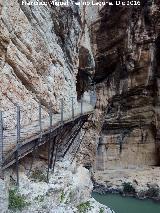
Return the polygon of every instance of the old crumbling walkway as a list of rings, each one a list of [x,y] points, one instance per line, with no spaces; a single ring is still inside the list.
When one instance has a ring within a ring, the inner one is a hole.
[[[39,115],[36,121],[33,122],[29,125],[21,127],[20,118],[21,112],[21,108],[17,105],[16,112],[16,117],[17,121],[16,128],[11,130],[9,129],[5,129],[3,125],[3,112],[0,112],[0,150],[1,168],[5,169],[15,163],[18,168],[18,161],[22,158],[29,153],[34,151],[35,147],[37,147],[49,141],[49,166],[53,165],[56,162],[53,162],[53,156],[55,153],[55,148],[53,144],[54,143],[50,144],[51,141],[58,140],[60,141],[62,139],[63,131],[64,127],[72,123],[72,127],[76,126],[75,131],[72,131],[68,140],[68,145],[67,143],[66,148],[67,149],[63,150],[63,157],[67,151],[83,125],[87,120],[89,115],[93,112],[96,99],[95,94],[91,94],[89,103],[86,101],[80,101],[77,108],[74,108],[74,104],[72,102],[72,108],[70,112],[63,112],[63,101],[61,108],[61,113],[57,114],[52,114],[52,108],[48,109],[48,115],[42,119],[41,108],[41,104],[39,107]]]

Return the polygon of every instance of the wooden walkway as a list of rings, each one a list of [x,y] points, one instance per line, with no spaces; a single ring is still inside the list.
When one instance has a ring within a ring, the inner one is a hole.
[[[88,115],[92,114],[94,107],[86,102],[84,102],[83,105],[83,112],[82,110],[82,106],[79,102],[78,108],[74,111],[74,117],[72,112],[67,113],[63,113],[63,123],[62,120],[62,114],[53,114],[52,117],[52,126],[50,123],[50,117],[49,115],[42,119],[40,125],[39,120],[34,121],[31,124],[20,129],[19,142],[17,142],[17,134],[16,129],[10,130],[8,129],[3,131],[3,146],[1,145],[0,155],[0,159],[2,159],[2,163],[1,164],[3,169],[7,168],[16,162],[16,153],[18,149],[18,160],[22,158],[26,155],[34,150],[35,145],[39,146],[43,144],[47,141],[48,134],[51,132],[52,137],[56,136],[56,135],[60,134],[61,130],[65,125],[80,119],[85,120],[87,119]]]

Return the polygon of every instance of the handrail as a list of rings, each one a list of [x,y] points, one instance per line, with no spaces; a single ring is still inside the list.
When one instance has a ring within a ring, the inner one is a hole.
[[[82,98],[78,104],[77,108],[75,108],[74,101],[75,97],[71,97],[71,111],[67,112],[64,111],[64,101],[65,100],[61,99],[61,113],[59,114],[55,114],[51,113],[52,109],[51,108],[51,104],[49,104],[49,108],[46,113],[46,111],[42,113],[42,109],[43,109],[41,104],[39,104],[37,111],[39,115],[37,118],[37,120],[33,121],[28,125],[23,125],[23,122],[22,124],[24,113],[27,111],[21,106],[17,105],[16,107],[11,109],[11,113],[9,116],[6,116],[6,111],[0,111],[0,164],[2,165],[7,154],[11,152],[16,146],[16,151],[22,145],[28,141],[29,141],[34,137],[42,137],[43,133],[50,129],[50,120],[52,115],[52,124],[54,128],[55,128],[63,124],[65,124],[65,122],[69,122],[69,120],[74,120],[77,116],[81,116],[91,112],[94,110],[95,103],[96,101],[96,97],[93,91],[90,91],[89,95],[90,97],[90,103],[88,103],[89,101],[88,102]],[[9,129],[5,127],[5,121],[10,118],[11,115],[13,116],[12,121],[15,124],[16,128],[9,128]],[[14,109],[14,113],[12,110]],[[45,117],[43,113],[45,113]]]

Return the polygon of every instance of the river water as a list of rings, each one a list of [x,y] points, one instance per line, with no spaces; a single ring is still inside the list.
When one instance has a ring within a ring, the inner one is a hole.
[[[160,213],[160,203],[155,202],[151,200],[139,200],[135,198],[127,197],[123,197],[117,194],[110,194],[102,195],[97,193],[93,193],[92,195],[95,199],[96,200],[102,204],[103,204],[109,207],[117,213]]]

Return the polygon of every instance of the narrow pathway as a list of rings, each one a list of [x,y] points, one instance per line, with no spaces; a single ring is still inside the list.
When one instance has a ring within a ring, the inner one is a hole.
[[[40,137],[40,134],[45,135],[50,128],[50,118],[49,114],[41,120],[42,131],[39,130],[41,130],[40,125],[40,123],[38,119],[29,125],[22,127],[21,126],[20,135],[20,141],[19,146],[23,146],[28,143]],[[61,114],[53,114],[52,117],[52,130],[53,130],[72,121],[73,120],[81,116],[81,110],[83,115],[91,114],[94,109],[93,105],[90,104],[84,101],[82,107],[80,102],[79,104],[78,102],[78,106],[74,111],[74,119],[73,117],[72,110],[68,112],[64,112],[63,115],[63,124],[61,121]],[[3,162],[17,149],[17,132],[16,128],[12,130],[8,129],[3,131]],[[1,160],[2,158],[2,145],[1,143],[0,158]]]

